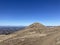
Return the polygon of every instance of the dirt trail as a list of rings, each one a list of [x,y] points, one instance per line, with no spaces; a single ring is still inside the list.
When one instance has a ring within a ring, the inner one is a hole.
[[[60,36],[60,32],[57,32],[49,36],[45,37],[45,38],[42,44],[40,45],[56,45],[55,42],[56,44],[55,39],[56,37]]]

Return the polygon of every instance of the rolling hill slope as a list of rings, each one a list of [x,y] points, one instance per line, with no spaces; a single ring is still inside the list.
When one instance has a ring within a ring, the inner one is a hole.
[[[60,36],[60,30],[58,29],[56,27],[52,29],[52,28],[49,28],[39,23],[34,23],[25,28],[24,30],[18,31],[14,33],[9,35],[11,35],[11,37],[6,39],[7,39],[0,42],[0,45],[58,45],[58,44],[56,44],[57,42],[56,42],[56,38],[59,36]],[[56,28],[56,29],[55,29]],[[13,36],[14,35],[14,36]]]

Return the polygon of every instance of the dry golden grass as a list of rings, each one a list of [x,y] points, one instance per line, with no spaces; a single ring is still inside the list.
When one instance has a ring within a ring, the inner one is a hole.
[[[0,36],[0,40],[4,40],[2,41],[0,41],[0,45],[59,45],[60,43],[60,38],[59,35],[60,37],[60,27],[48,28],[47,27],[43,25],[38,23],[35,23],[31,25],[23,30],[15,32],[15,33],[8,35],[2,35]],[[59,37],[58,39],[57,37],[58,37]]]

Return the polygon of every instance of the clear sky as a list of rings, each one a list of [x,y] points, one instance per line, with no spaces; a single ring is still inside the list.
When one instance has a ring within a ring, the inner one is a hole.
[[[14,26],[24,25],[28,25],[34,22],[40,22],[45,25],[60,25],[60,0],[0,0],[0,27],[2,24],[2,26],[6,25],[7,27],[7,25]]]

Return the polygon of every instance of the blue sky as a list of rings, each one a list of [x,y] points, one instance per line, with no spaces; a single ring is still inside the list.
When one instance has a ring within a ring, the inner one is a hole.
[[[60,25],[60,0],[0,0],[0,25],[3,26],[8,26],[6,25],[15,26],[24,25],[28,25],[34,22],[39,22],[45,25],[54,25],[52,26],[56,25]]]

